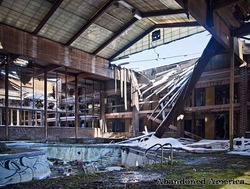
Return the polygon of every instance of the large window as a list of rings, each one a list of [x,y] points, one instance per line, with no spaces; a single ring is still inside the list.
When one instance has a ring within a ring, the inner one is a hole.
[[[206,100],[205,92],[205,88],[198,88],[196,89],[195,90],[195,106],[204,106],[205,104],[205,98]]]
[[[215,103],[216,105],[223,104],[228,104],[230,103],[229,99],[230,101],[230,86],[228,85],[220,85],[215,87]],[[236,104],[239,100],[238,99],[238,85],[237,82],[234,86],[234,101]]]

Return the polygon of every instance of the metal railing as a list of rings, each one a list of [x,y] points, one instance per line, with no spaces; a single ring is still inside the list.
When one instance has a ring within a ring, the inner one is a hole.
[[[163,166],[163,162],[164,160],[171,163],[172,166],[173,164],[173,149],[172,144],[168,143],[163,144],[163,145],[158,143],[148,148],[145,152],[145,157],[149,159],[151,159],[155,161],[157,161],[157,159],[160,159],[161,164],[161,168]],[[164,157],[164,150],[168,150],[166,149],[170,149],[170,156],[168,158]],[[159,149],[161,150],[159,156]],[[169,146],[171,147],[168,147]],[[158,148],[155,148],[156,147]]]
[[[103,157],[107,154],[101,154],[106,151],[107,148],[113,144],[114,144],[114,140],[112,140],[101,150],[100,150],[99,154],[100,152],[99,156],[99,160],[102,165],[102,161]],[[114,150],[115,146],[113,146],[113,148],[111,152],[108,153],[112,153]]]

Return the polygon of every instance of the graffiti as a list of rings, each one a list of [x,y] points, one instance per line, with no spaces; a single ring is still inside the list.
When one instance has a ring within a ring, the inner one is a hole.
[[[50,169],[46,158],[45,155],[38,155],[40,156],[27,157],[23,156],[12,159],[8,159],[1,161],[0,162],[0,174],[1,172],[0,179],[0,186],[3,186],[9,184],[24,182],[30,181],[36,179],[38,179],[42,177],[48,177],[50,174]]]

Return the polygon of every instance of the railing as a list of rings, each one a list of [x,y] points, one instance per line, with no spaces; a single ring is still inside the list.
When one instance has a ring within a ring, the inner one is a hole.
[[[163,165],[163,160],[167,161],[167,159],[169,163],[169,160],[172,166],[173,164],[173,149],[172,144],[168,143],[163,144],[163,145],[158,143],[148,148],[145,152],[145,157],[149,159],[151,159],[155,161],[156,161],[157,158],[159,158],[161,162],[161,168]],[[165,149],[170,149],[170,154],[169,158],[164,158],[164,150],[167,150]],[[161,150],[160,157],[159,154],[159,148]],[[159,146],[158,148],[154,149],[153,148],[157,147],[155,146]],[[150,155],[154,157],[155,158],[151,158]],[[166,146],[171,146],[169,147]]]
[[[99,158],[101,165],[102,163],[102,158],[107,154],[102,154],[102,152],[105,152],[108,147],[115,142],[113,141],[115,140],[111,140],[105,147],[105,148],[102,149],[104,150],[100,150],[100,154],[99,157],[101,158]],[[115,147],[114,145],[113,152]]]

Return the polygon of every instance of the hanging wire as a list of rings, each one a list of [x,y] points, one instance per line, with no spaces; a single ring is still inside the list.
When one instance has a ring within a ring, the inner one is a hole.
[[[145,62],[148,61],[160,60],[164,60],[173,58],[184,57],[192,55],[197,55],[202,53],[196,53],[181,55],[172,56],[160,58],[159,59],[159,54],[157,52],[156,53],[158,56],[155,60],[155,58],[153,59],[147,59],[141,60],[129,61],[129,63]]]

